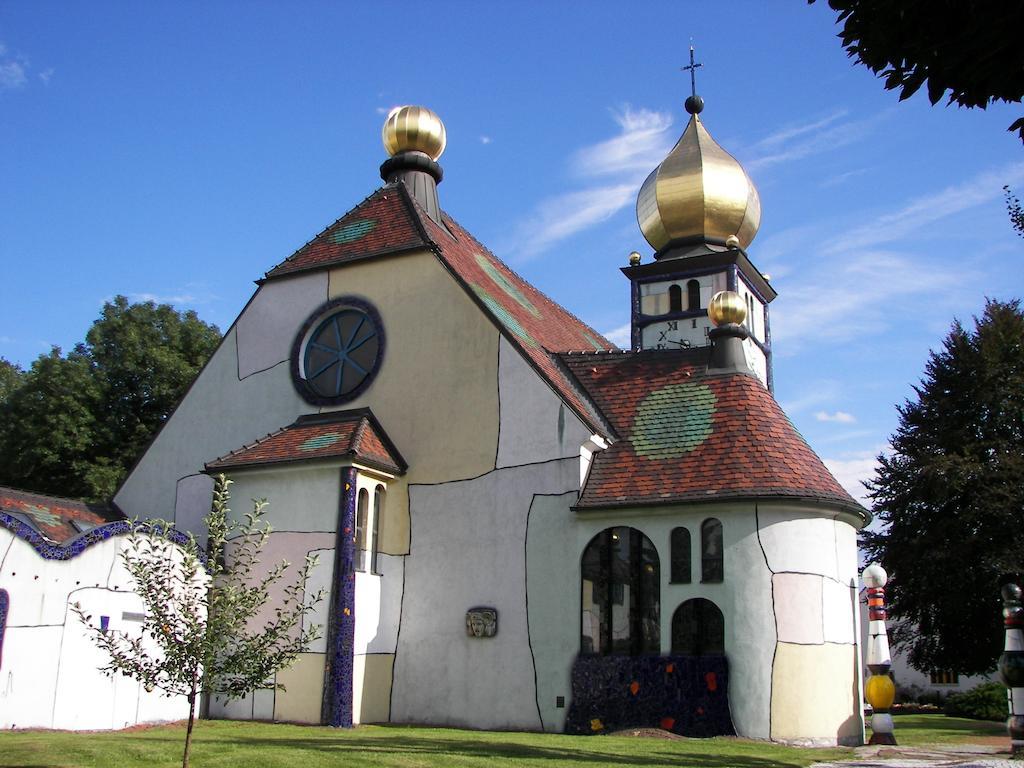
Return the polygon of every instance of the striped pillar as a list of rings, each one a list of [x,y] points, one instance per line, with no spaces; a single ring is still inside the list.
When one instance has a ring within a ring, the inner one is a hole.
[[[1004,606],[1003,611],[1005,631],[1004,652],[1000,655],[998,667],[1002,682],[1007,686],[1009,715],[1007,722],[1007,727],[1011,740],[1011,748],[1012,756],[1017,759],[1024,758],[1024,609],[1021,602],[1022,590],[1017,583],[1007,583],[1001,591]]]
[[[866,654],[866,664],[871,674],[865,685],[865,696],[872,709],[871,726],[872,734],[868,744],[895,745],[894,726],[890,712],[895,696],[895,687],[890,675],[891,659],[885,622],[886,616],[884,588],[889,576],[878,563],[873,563],[862,571],[862,580],[866,588],[869,612],[868,643]]]

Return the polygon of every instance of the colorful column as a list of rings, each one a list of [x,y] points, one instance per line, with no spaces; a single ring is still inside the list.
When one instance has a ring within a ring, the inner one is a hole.
[[[350,466],[341,470],[341,493],[332,590],[332,601],[327,640],[327,670],[325,682],[323,717],[325,724],[337,727],[351,727],[353,723],[353,650],[355,619],[354,611],[355,593],[355,524],[356,470]]]
[[[1005,631],[1004,651],[1000,656],[998,666],[1001,679],[1007,687],[1009,715],[1007,722],[1007,727],[1011,740],[1012,757],[1016,759],[1024,758],[1024,610],[1021,603],[1022,589],[1017,583],[1007,583],[1001,591],[1004,606],[1003,611]]]
[[[866,664],[871,674],[865,685],[865,696],[872,709],[871,726],[872,734],[868,744],[895,745],[894,726],[890,712],[895,696],[895,686],[889,675],[891,659],[885,622],[886,616],[884,589],[888,579],[886,571],[878,563],[873,563],[862,571],[862,580],[867,590],[869,614],[868,644],[866,655]]]

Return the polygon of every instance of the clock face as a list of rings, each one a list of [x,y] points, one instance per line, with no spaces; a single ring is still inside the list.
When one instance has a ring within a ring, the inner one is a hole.
[[[647,349],[687,349],[692,347],[708,345],[706,318],[692,318],[658,322],[650,324],[643,329],[643,341],[642,348]]]
[[[339,404],[355,398],[369,386],[380,365],[383,349],[383,329],[379,316],[374,309],[363,301],[349,298],[330,302],[315,313],[306,324],[296,340],[296,348],[293,354],[293,374],[298,390],[308,401],[320,404]]]

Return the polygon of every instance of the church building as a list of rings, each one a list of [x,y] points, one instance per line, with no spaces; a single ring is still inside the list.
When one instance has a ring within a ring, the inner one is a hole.
[[[216,474],[229,475],[236,514],[246,511],[249,498],[266,498],[273,531],[265,552],[267,562],[319,555],[309,589],[329,595],[305,618],[322,626],[321,638],[269,687],[237,702],[210,701],[210,716],[341,725],[390,722],[592,734],[645,725],[689,735],[729,734],[803,744],[862,743],[856,535],[869,516],[834,479],[773,399],[769,305],[777,293],[746,252],[761,222],[759,195],[741,165],[713,140],[701,120],[702,100],[689,98],[689,122],[677,144],[638,190],[637,217],[650,254],[633,253],[622,271],[631,291],[632,350],[620,350],[511,270],[443,209],[438,194],[446,135],[441,119],[425,107],[396,107],[384,124],[383,185],[267,273],[215,353],[120,488],[113,503],[127,518],[163,518],[201,537]]]

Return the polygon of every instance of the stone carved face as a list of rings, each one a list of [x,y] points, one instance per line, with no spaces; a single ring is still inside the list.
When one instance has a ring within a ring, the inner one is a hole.
[[[495,608],[479,607],[468,609],[466,616],[466,630],[468,637],[487,638],[495,636],[497,631],[497,612]]]

